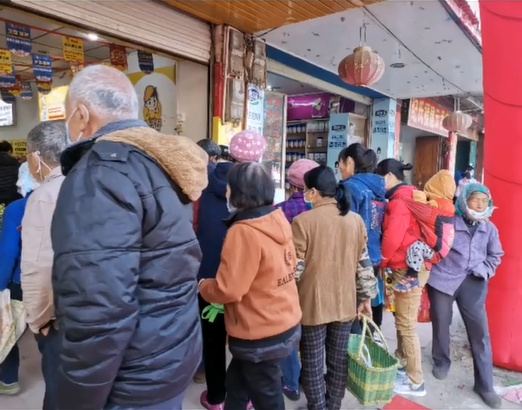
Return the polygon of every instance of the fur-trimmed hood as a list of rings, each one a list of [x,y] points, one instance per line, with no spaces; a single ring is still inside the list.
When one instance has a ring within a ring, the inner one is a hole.
[[[107,134],[97,139],[96,142],[103,141],[109,141],[129,144],[141,150],[156,161],[189,199],[193,201],[197,201],[208,184],[208,177],[207,172],[208,156],[205,151],[187,137],[162,134],[151,128],[143,127],[136,127],[117,131]]]

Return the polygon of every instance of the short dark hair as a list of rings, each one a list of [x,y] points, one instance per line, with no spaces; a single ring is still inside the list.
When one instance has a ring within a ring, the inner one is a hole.
[[[246,210],[271,205],[274,203],[275,190],[274,182],[265,170],[262,164],[251,162],[247,162],[234,165],[228,174],[228,184],[230,188],[230,197],[229,201],[232,206],[238,209]]]
[[[210,139],[203,139],[197,142],[198,147],[199,146],[206,152],[209,157],[210,158],[215,157],[220,158],[221,154],[221,149],[217,143]]]
[[[321,197],[332,198],[336,198],[340,215],[344,216],[347,215],[350,210],[350,195],[345,186],[342,182],[337,183],[334,172],[331,168],[323,165],[321,165],[305,173],[304,178],[304,182],[307,189],[316,189],[321,196]]]
[[[13,150],[12,144],[5,140],[0,142],[0,152],[7,153],[11,153]]]
[[[224,145],[219,145],[220,149],[221,147],[221,152],[220,159],[231,162],[236,162],[236,160],[230,155],[230,151],[228,146]]]

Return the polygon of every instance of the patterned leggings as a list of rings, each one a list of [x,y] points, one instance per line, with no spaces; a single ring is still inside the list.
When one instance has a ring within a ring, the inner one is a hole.
[[[411,245],[407,252],[407,264],[410,269],[408,270],[408,274],[417,274],[421,270],[423,266],[425,261],[432,259],[435,253],[428,245],[420,241],[417,241]]]
[[[302,368],[302,386],[308,402],[308,410],[340,410],[345,393],[348,370],[348,361],[347,348],[352,322],[334,322],[323,325],[315,326],[302,326],[302,336],[300,345]],[[324,374],[325,353],[327,373],[325,378]]]

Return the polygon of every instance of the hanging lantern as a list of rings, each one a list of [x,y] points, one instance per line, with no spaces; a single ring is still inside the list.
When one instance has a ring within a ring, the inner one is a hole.
[[[338,71],[340,78],[346,83],[357,86],[371,86],[381,79],[385,70],[385,65],[383,60],[377,53],[373,52],[371,48],[366,46],[357,47],[352,54],[344,58],[339,64]]]
[[[450,132],[463,132],[467,130],[472,124],[473,120],[471,116],[467,114],[460,111],[454,111],[443,119],[443,123],[442,124],[444,128]]]

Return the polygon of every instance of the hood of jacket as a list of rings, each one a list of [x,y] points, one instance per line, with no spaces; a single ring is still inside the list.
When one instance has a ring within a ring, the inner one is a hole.
[[[0,153],[0,166],[13,166],[17,167],[21,165],[20,164],[17,159],[13,157],[6,153],[2,153],[4,152]]]
[[[97,141],[112,141],[131,145],[139,149],[155,160],[168,176],[180,187],[182,191],[190,200],[195,201],[200,198],[202,191],[208,186],[208,176],[207,172],[208,156],[203,149],[186,137],[162,134],[151,128],[139,127],[117,131],[98,138]]]
[[[235,165],[230,162],[223,162],[216,165],[214,171],[209,174],[208,181],[208,185],[205,192],[211,193],[222,199],[226,199],[227,176],[229,171]]]
[[[262,234],[270,238],[279,244],[285,244],[292,241],[292,234],[291,225],[290,225],[281,209],[277,209],[272,206],[266,206],[244,211],[240,210],[233,213],[225,222],[230,225],[235,224],[245,224]]]
[[[349,184],[353,184],[362,188],[366,188],[371,190],[374,195],[376,200],[385,200],[386,190],[385,182],[383,177],[376,174],[368,173],[355,174],[355,175],[348,179]]]
[[[456,190],[456,184],[454,178],[448,170],[441,170],[432,177],[427,181],[424,187],[424,191],[428,199],[428,200],[441,199],[447,199],[451,200],[454,198]]]

